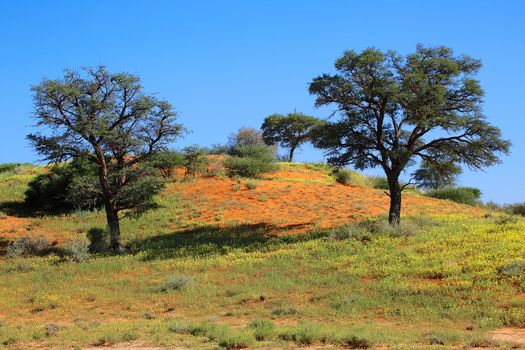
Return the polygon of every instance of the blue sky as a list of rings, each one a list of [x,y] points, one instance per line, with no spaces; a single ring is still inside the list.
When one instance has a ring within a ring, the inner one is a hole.
[[[191,144],[207,145],[225,142],[229,134],[243,126],[259,127],[264,117],[272,113],[287,113],[295,110],[325,118],[330,110],[313,108],[314,98],[307,93],[308,83],[318,74],[333,72],[333,63],[346,49],[360,50],[372,46],[382,49],[392,49],[404,54],[412,52],[417,44],[450,46],[459,54],[464,53],[482,60],[484,66],[478,77],[486,93],[484,110],[490,121],[502,129],[503,135],[513,142],[512,155],[503,158],[503,164],[480,172],[467,171],[460,177],[460,184],[482,188],[484,199],[505,203],[525,200],[525,140],[522,123],[525,116],[524,91],[521,85],[525,80],[525,1],[285,1],[132,1],[6,1],[0,2],[0,41],[1,45],[0,84],[0,162],[35,162],[38,158],[24,139],[33,124],[30,86],[44,79],[60,77],[64,68],[105,65],[112,71],[124,71],[140,75],[146,90],[169,100],[181,115],[180,120],[193,132],[173,146],[178,148]],[[321,161],[322,153],[305,146],[297,156],[298,161]]]

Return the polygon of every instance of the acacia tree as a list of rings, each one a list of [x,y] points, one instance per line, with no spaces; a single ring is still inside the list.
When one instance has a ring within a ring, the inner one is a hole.
[[[292,162],[294,153],[297,148],[298,147],[311,139],[312,130],[320,124],[322,124],[320,120],[314,117],[294,112],[286,115],[276,114],[271,115],[265,118],[261,128],[263,132],[262,136],[265,142],[269,144],[278,144],[282,147],[289,148],[288,162]]]
[[[45,129],[45,133],[29,134],[27,137],[38,153],[50,162],[58,162],[73,158],[82,158],[89,159],[97,165],[98,180],[104,203],[110,237],[110,249],[117,251],[121,249],[119,218],[119,212],[124,210],[139,213],[152,205],[152,196],[160,191],[162,185],[148,169],[147,162],[149,158],[181,134],[183,130],[182,126],[175,122],[177,116],[169,102],[144,93],[138,77],[125,73],[111,74],[104,67],[86,68],[83,73],[66,70],[63,79],[45,80],[32,88],[34,95],[35,114],[37,125]]]
[[[333,113],[340,118],[330,122],[318,130],[315,140],[316,147],[326,150],[329,163],[341,166],[351,164],[357,168],[382,167],[388,180],[390,200],[389,222],[397,225],[400,221],[402,187],[399,183],[400,174],[409,166],[414,165],[418,158],[436,166],[446,163],[453,164],[464,164],[473,169],[477,169],[499,163],[498,153],[508,153],[511,143],[501,138],[500,130],[487,122],[481,110],[483,91],[475,76],[481,66],[481,62],[468,56],[454,56],[451,49],[444,47],[426,48],[418,44],[415,52],[404,57],[392,51],[384,53],[374,48],[365,49],[360,53],[348,51],[335,62],[336,74],[324,74],[313,79],[308,91],[316,97],[316,106],[335,105],[338,109]]]

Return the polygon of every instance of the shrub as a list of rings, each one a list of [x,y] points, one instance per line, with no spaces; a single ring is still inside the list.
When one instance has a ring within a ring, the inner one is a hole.
[[[459,187],[455,188],[448,188],[442,189],[432,190],[426,193],[427,196],[440,199],[450,200],[458,203],[470,205],[474,205],[478,204],[481,196],[481,192],[478,188],[464,187]]]
[[[521,203],[517,203],[508,205],[504,208],[511,214],[525,216],[525,202]]]
[[[251,158],[229,157],[231,158],[226,159],[225,164],[226,171],[228,176],[233,177],[237,176],[249,178],[259,178],[261,174],[266,173],[272,171],[276,168],[274,164],[263,161],[257,159]]]
[[[275,161],[275,157],[270,147],[265,145],[243,145],[235,147],[231,151],[231,156],[243,158],[251,158],[258,159],[262,161],[271,162]]]
[[[300,344],[309,345],[315,343],[322,342],[326,342],[327,335],[323,333],[317,325],[305,323],[300,325],[296,328],[283,331],[278,335],[283,340],[290,341],[294,341]]]
[[[13,173],[15,170],[17,168],[23,164],[19,163],[2,163],[4,164],[0,164],[0,174],[5,173]]]
[[[196,145],[186,147],[183,151],[184,155],[184,159],[183,163],[185,170],[185,175],[194,178],[198,175],[206,173],[208,162],[209,164],[208,158],[206,158],[206,150]]]
[[[297,314],[297,310],[293,307],[285,308],[280,308],[282,307],[275,309],[271,312],[272,316],[282,316],[293,315]]]
[[[181,321],[177,321],[169,327],[170,332],[176,333],[179,334],[191,334],[193,330],[192,326],[189,325],[185,323],[179,322]]]
[[[214,144],[207,149],[207,154],[212,155],[227,155],[230,151],[230,146],[221,144]]]
[[[76,262],[81,262],[86,261],[89,257],[89,253],[90,241],[87,238],[70,241],[65,247],[64,250],[66,255],[71,261]]]
[[[334,173],[334,177],[337,182],[344,185],[367,186],[368,182],[367,178],[362,174],[352,170],[344,168],[338,168]]]
[[[368,178],[369,183],[370,181],[370,185],[372,188],[379,189],[388,190],[389,188],[389,186],[387,178],[383,176],[372,176]]]
[[[48,337],[52,336],[56,336],[57,334],[61,329],[62,328],[58,325],[54,323],[49,323],[45,325],[45,335]]]
[[[257,341],[267,340],[272,338],[274,334],[274,325],[271,321],[262,319],[258,320],[255,320],[251,322],[248,326],[250,328],[254,330],[254,336]]]
[[[149,159],[147,163],[150,167],[157,169],[163,177],[167,178],[171,178],[173,175],[173,169],[184,165],[184,155],[178,152],[169,150],[163,150],[158,152]]]
[[[370,348],[372,344],[366,339],[357,337],[353,335],[346,335],[348,336],[344,336],[339,339],[339,343],[345,348],[354,349],[366,349]]]
[[[180,291],[190,286],[194,282],[192,278],[187,276],[179,275],[175,275],[166,282],[165,283],[159,290],[160,292],[167,293],[173,291]]]
[[[257,186],[257,184],[250,182],[246,183],[245,185],[247,189],[252,190],[256,188]]]
[[[208,338],[209,340],[217,342],[222,347],[228,349],[239,349],[246,348],[253,343],[253,338],[250,334],[243,330],[235,330],[223,325],[207,324],[203,324],[192,327],[191,334],[195,336],[203,336]]]
[[[419,231],[419,227],[416,223],[409,221],[403,221],[398,225],[390,225],[386,219],[380,218],[374,218],[361,221],[357,225],[357,232],[359,232],[359,229],[364,230],[373,234],[384,234],[395,237],[405,237],[415,235]]]
[[[93,164],[81,159],[76,159],[70,162],[53,166],[48,173],[39,175],[29,182],[27,191],[25,193],[25,203],[27,207],[33,210],[37,210],[54,212],[67,211],[74,209],[92,209],[101,207],[103,203],[101,193],[98,187],[98,181],[96,175],[96,169]]]
[[[89,241],[88,251],[92,253],[100,253],[104,252],[108,249],[109,245],[109,235],[107,231],[103,229],[97,228],[91,228],[87,233],[87,238]]]
[[[525,262],[521,261],[515,261],[513,262],[508,264],[500,267],[497,272],[501,275],[508,277],[518,276],[525,272]]]
[[[12,242],[8,246],[6,255],[9,257],[15,257],[31,255],[43,255],[49,247],[49,243],[44,237],[38,236],[39,237],[24,236]]]
[[[261,174],[272,171],[276,169],[275,159],[269,147],[262,145],[245,145],[243,146],[239,146],[233,149],[232,156],[226,159],[224,164],[227,174],[231,177],[238,176],[250,178],[258,178]]]

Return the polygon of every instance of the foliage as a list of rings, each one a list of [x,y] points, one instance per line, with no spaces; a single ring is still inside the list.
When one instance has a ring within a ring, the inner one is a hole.
[[[429,162],[439,168],[444,164],[465,164],[474,170],[499,163],[498,153],[508,153],[511,142],[501,139],[500,130],[487,122],[481,111],[483,91],[475,77],[481,66],[479,61],[467,56],[454,56],[451,49],[444,47],[426,48],[418,44],[415,53],[403,57],[392,51],[384,53],[371,47],[360,52],[348,51],[334,63],[338,74],[324,74],[313,79],[309,89],[311,94],[316,95],[316,106],[336,105],[339,119],[328,122],[322,127],[317,128],[313,137],[315,146],[326,151],[329,163],[339,166],[352,164],[358,169],[381,167],[387,176],[391,200],[389,214],[389,222],[394,225],[400,221],[402,187],[399,183],[399,175],[419,158]]]
[[[259,319],[251,322],[248,326],[250,328],[254,330],[254,336],[257,341],[269,340],[270,339],[274,336],[275,328],[274,324],[271,321],[263,319]]]
[[[117,251],[121,249],[119,217],[118,213],[123,210],[130,210],[137,214],[151,207],[152,197],[159,192],[162,186],[146,163],[147,159],[164,149],[168,143],[179,137],[183,130],[182,126],[176,122],[176,115],[170,103],[144,93],[138,77],[130,74],[122,73],[112,74],[103,67],[84,69],[84,74],[66,69],[63,79],[46,80],[32,87],[37,124],[49,133],[30,133],[27,137],[38,153],[51,162],[57,162],[72,158],[88,159],[97,165],[100,192],[102,193],[108,226],[111,238],[110,248]]]
[[[237,176],[251,178],[257,178],[264,173],[272,171],[276,169],[276,165],[272,151],[267,145],[245,145],[236,147],[232,151],[232,155],[225,160],[224,164],[228,176],[232,177]]]
[[[456,181],[456,177],[462,173],[462,171],[460,167],[450,162],[434,163],[424,160],[419,169],[415,171],[412,175],[418,187],[425,189],[436,189],[450,187],[454,186]]]
[[[2,163],[4,164],[0,164],[0,174],[5,173],[13,173],[17,171],[17,169],[19,169],[24,165],[21,163]]]
[[[263,132],[262,136],[265,142],[270,145],[278,144],[282,147],[289,148],[289,153],[287,161],[291,162],[296,149],[306,142],[310,141],[312,133],[312,130],[322,124],[322,121],[314,117],[308,116],[301,113],[294,112],[286,115],[277,114],[273,114],[265,118],[261,128]]]
[[[230,135],[228,142],[228,146],[230,147],[230,151],[240,146],[249,146],[266,145],[262,135],[261,131],[254,128],[243,127],[238,130],[237,133]]]
[[[245,185],[247,189],[252,190],[256,188],[257,188],[257,184],[252,182],[247,182]]]
[[[76,262],[83,262],[89,259],[89,253],[90,241],[86,238],[80,239],[72,240],[67,243],[64,248],[65,254],[71,261]]]
[[[187,176],[194,178],[205,173],[206,173],[209,162],[206,156],[206,150],[196,145],[191,146],[183,148],[184,160],[183,165],[184,165],[186,177]]]
[[[161,291],[159,292],[167,293],[173,291],[180,291],[185,289],[192,285],[194,282],[193,278],[187,276],[181,275],[174,275],[167,281],[164,284],[159,290]]]
[[[102,207],[102,196],[98,186],[95,173],[96,169],[93,164],[78,158],[75,158],[70,162],[54,165],[49,172],[39,175],[29,182],[27,191],[25,193],[25,205],[32,210],[52,212],[70,211],[74,209],[84,209],[91,210]]]
[[[178,152],[170,150],[160,150],[154,154],[147,160],[147,164],[152,168],[157,169],[163,177],[168,178],[173,177],[173,172],[174,168],[180,167],[184,166],[184,155]]]
[[[388,180],[386,177],[382,176],[370,176],[368,179],[370,183],[372,188],[379,189],[388,190],[389,188]]]
[[[344,185],[363,186],[367,186],[369,182],[367,178],[363,175],[355,171],[348,169],[344,168],[340,168],[334,171],[334,176],[335,180],[339,183]]]
[[[209,147],[206,151],[207,154],[212,155],[226,155],[230,153],[231,149],[231,147],[227,145],[221,144],[213,144],[213,145]]]
[[[511,213],[511,214],[525,216],[525,202],[521,203],[517,203],[511,204],[505,206],[505,210]]]
[[[479,200],[481,196],[481,192],[479,189],[470,187],[459,187],[455,188],[448,188],[432,190],[427,192],[426,195],[434,198],[450,200],[458,203],[465,204],[473,206],[479,204]]]
[[[6,255],[9,257],[32,256],[33,255],[42,255],[46,252],[50,245],[48,241],[44,237],[40,236],[35,237],[31,236],[24,236],[15,240],[8,245]]]

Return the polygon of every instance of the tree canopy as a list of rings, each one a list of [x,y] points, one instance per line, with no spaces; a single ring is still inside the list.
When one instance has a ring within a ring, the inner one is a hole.
[[[176,115],[170,103],[143,92],[139,77],[125,73],[110,73],[103,67],[87,68],[80,72],[66,70],[63,78],[52,80],[47,79],[32,88],[34,95],[35,117],[43,132],[30,134],[26,137],[44,159],[51,162],[57,162],[73,158],[85,158],[96,164],[100,189],[103,195],[112,249],[117,250],[121,249],[119,219],[118,213],[123,210],[139,213],[152,205],[152,196],[160,191],[162,184],[154,175],[147,163],[149,158],[183,133],[183,125],[176,123]]]
[[[337,109],[334,113],[338,118],[329,122],[317,131],[314,144],[325,151],[330,163],[341,166],[351,164],[357,168],[382,167],[388,179],[390,200],[389,220],[393,225],[400,221],[402,187],[399,183],[399,176],[409,166],[413,166],[419,158],[437,167],[443,164],[464,164],[473,170],[499,163],[499,154],[507,154],[511,143],[503,139],[498,128],[488,123],[482,112],[483,90],[475,76],[481,67],[480,61],[465,55],[457,56],[447,47],[428,48],[418,45],[414,53],[404,56],[392,51],[385,52],[372,48],[366,49],[361,52],[347,51],[335,62],[336,74],[324,74],[314,78],[309,87],[310,93],[316,96],[316,106],[336,105]]]
[[[263,132],[262,136],[265,142],[269,144],[276,144],[289,149],[288,161],[292,161],[295,150],[303,144],[310,141],[313,129],[321,124],[322,121],[314,117],[305,115],[301,113],[294,112],[286,115],[277,114],[273,114],[265,118],[261,128]]]

